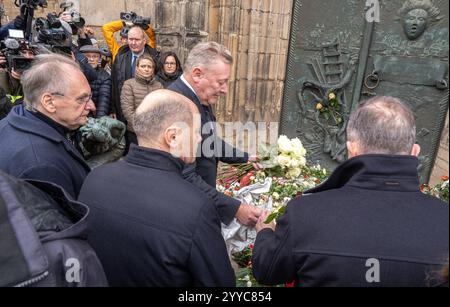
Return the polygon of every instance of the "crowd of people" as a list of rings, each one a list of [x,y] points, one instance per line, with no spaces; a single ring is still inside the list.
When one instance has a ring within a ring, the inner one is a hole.
[[[230,287],[235,285],[236,279],[221,231],[221,224],[229,225],[236,218],[242,225],[255,226],[258,232],[253,255],[253,268],[256,279],[267,286],[295,281],[299,286],[448,286],[448,278],[439,274],[448,258],[449,214],[448,204],[420,192],[417,167],[420,147],[416,142],[416,127],[412,111],[400,100],[390,97],[376,97],[360,104],[349,120],[347,131],[349,160],[339,167],[322,186],[289,203],[286,214],[276,223],[266,224],[267,212],[218,192],[216,186],[218,163],[238,164],[251,163],[259,170],[258,158],[232,147],[217,136],[213,106],[227,93],[233,60],[231,52],[224,46],[214,42],[199,43],[191,50],[183,66],[174,52],[157,53],[155,33],[150,25],[136,25],[120,20],[103,25],[103,34],[109,48],[98,47],[87,28],[78,29],[78,47],[72,44],[70,55],[50,53],[29,55],[33,58],[31,67],[20,73],[7,71],[9,80],[20,80],[20,94],[5,91],[9,108],[0,123],[0,229],[4,230],[0,237],[0,286],[129,286]],[[89,117],[111,117],[127,124],[127,147],[125,156],[121,160],[91,170],[73,141],[78,129],[87,123]],[[367,280],[367,262],[370,258],[379,261],[379,279]],[[73,259],[81,269],[74,273]],[[61,22],[69,22],[68,17],[61,14]],[[118,31],[122,37],[119,43],[114,36]]]

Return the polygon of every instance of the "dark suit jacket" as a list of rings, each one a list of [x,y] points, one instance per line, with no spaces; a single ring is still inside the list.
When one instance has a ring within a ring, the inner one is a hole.
[[[168,88],[183,95],[195,103],[201,115],[202,127],[202,140],[201,147],[204,148],[204,142],[212,137],[215,141],[211,143],[210,149],[212,154],[209,156],[205,156],[205,152],[202,151],[200,157],[198,157],[195,164],[186,167],[183,174],[186,179],[198,187],[214,200],[219,212],[221,219],[224,224],[230,224],[240,206],[240,202],[221,193],[216,190],[217,169],[219,161],[229,164],[248,163],[248,154],[240,151],[232,147],[221,139],[217,137],[214,130],[216,120],[212,108],[202,105],[196,94],[179,78]],[[203,127],[208,127],[208,132],[204,133]],[[227,157],[225,153],[232,153],[232,157]]]
[[[219,218],[211,199],[182,177],[183,161],[173,158],[170,154],[155,150],[143,148],[132,145],[129,155],[121,161],[95,169],[87,178],[80,194],[79,200],[87,204],[91,210],[91,229],[89,241],[96,251],[104,267],[108,279],[111,286],[197,287],[235,286],[235,277],[227,253],[225,243],[222,236]]]
[[[277,224],[276,231],[264,230],[258,234],[253,253],[253,270],[258,281],[264,284],[277,284],[296,280],[299,286],[329,287],[341,286],[362,287],[385,286],[411,286],[415,287],[436,286],[442,282],[440,273],[449,253],[449,208],[447,204],[436,198],[421,193],[417,174],[418,159],[411,156],[390,156],[368,155],[354,158],[341,165],[323,185],[292,201],[288,206],[286,213]],[[377,279],[377,268],[379,268],[379,282],[369,283]]]

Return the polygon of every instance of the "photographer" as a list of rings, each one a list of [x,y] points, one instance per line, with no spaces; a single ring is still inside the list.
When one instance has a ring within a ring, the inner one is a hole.
[[[0,67],[5,67],[0,69],[0,120],[7,115],[13,106],[18,105],[23,103],[23,90],[20,82],[22,74],[28,67],[27,63],[31,64],[31,61],[34,59],[35,55],[33,51],[28,44],[23,44],[15,56],[9,55],[10,57],[14,57],[21,60],[25,59],[29,59],[30,61],[20,61],[21,67],[15,67],[19,61],[12,61],[12,63],[8,63],[8,59],[4,53],[0,51]]]
[[[105,40],[111,52],[113,60],[114,61],[116,56],[119,51],[120,47],[127,44],[127,37],[129,28],[133,27],[135,24],[133,20],[126,20],[128,21],[121,20],[117,20],[103,25],[102,30]],[[156,37],[153,28],[148,24],[144,25],[139,25],[145,32],[149,39],[147,44],[154,49],[156,49]],[[114,36],[115,33],[120,31],[121,43],[117,42]],[[120,15],[132,15],[130,16],[124,16],[127,17],[133,18],[133,13],[123,13]]]

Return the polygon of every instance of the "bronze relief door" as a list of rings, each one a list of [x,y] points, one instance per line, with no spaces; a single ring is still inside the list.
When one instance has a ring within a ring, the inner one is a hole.
[[[294,5],[285,93],[282,110],[280,132],[291,137],[299,136],[309,152],[309,161],[333,169],[346,160],[346,125],[350,112],[362,101],[376,95],[386,95],[400,98],[411,106],[415,113],[417,124],[417,140],[422,148],[419,168],[422,182],[428,182],[438,150],[440,138],[448,109],[448,58],[449,52],[448,39],[448,17],[449,1],[440,0],[323,0],[295,0]]]

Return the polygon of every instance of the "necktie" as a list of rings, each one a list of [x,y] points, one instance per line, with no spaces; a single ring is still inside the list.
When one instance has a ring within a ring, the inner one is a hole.
[[[132,71],[132,75],[134,78],[135,74],[136,64],[137,56],[135,55],[132,56],[132,62],[131,64],[132,68],[131,66],[132,70],[130,71]]]

